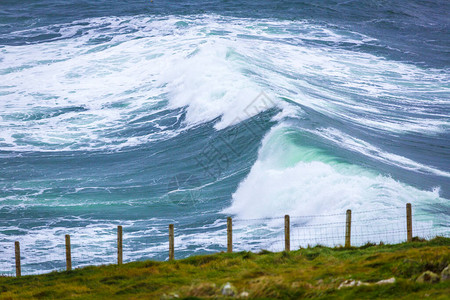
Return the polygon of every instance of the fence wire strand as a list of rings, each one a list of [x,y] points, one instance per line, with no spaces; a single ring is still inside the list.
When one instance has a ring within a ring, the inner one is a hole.
[[[369,243],[383,243],[388,244],[405,242],[407,237],[406,212],[404,206],[352,212],[351,229],[351,246],[360,246]],[[318,215],[290,216],[290,251],[318,245],[333,247],[344,245],[346,236],[346,212]],[[284,216],[263,218],[233,218],[233,251],[249,251],[258,252],[264,250],[277,252],[285,250]],[[72,267],[77,268],[90,265],[117,264],[117,229],[104,226],[94,231],[102,237],[96,240],[86,238],[93,232],[89,230],[78,230],[71,238]],[[200,228],[190,225],[175,227],[175,259],[192,255],[225,251],[227,247],[227,220],[218,220],[211,224],[206,224]],[[47,273],[51,271],[66,270],[64,233],[58,233],[56,241],[35,240],[33,244],[21,243],[21,253],[22,275]],[[146,230],[140,234],[127,231],[124,226],[123,254],[124,262],[147,259],[167,259],[168,249],[168,235],[166,223],[153,224],[152,230]],[[450,228],[444,221],[436,222],[431,215],[421,211],[419,205],[413,207],[413,220],[412,224],[413,236],[428,239],[438,236],[450,237]],[[15,276],[14,256],[14,244],[12,243],[0,248],[0,276]],[[373,216],[373,212],[386,212],[381,216]],[[41,252],[35,252],[36,245],[40,246]],[[152,235],[151,241],[147,235]],[[43,250],[46,254],[42,255]]]

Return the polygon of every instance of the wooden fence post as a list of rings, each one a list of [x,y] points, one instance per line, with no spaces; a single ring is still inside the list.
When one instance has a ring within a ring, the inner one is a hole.
[[[68,271],[72,270],[71,250],[70,237],[70,235],[65,235],[65,239],[66,257],[66,270]]]
[[[345,238],[345,247],[348,248],[351,246],[351,210],[347,210],[346,213],[346,221]]]
[[[290,251],[290,219],[289,215],[285,215],[285,222],[284,226],[285,236],[285,251],[288,252]]]
[[[412,214],[411,203],[407,203],[406,206],[406,212],[407,230],[407,242],[412,242]]]
[[[169,226],[169,261],[175,260],[174,259],[174,226],[175,225],[171,224]]]
[[[117,228],[117,255],[118,265],[121,265],[123,262],[123,231],[122,226],[119,225]]]
[[[16,273],[16,277],[20,277],[21,275],[21,266],[20,249],[20,245],[19,241],[15,241],[15,257]]]
[[[233,218],[229,217],[227,219],[227,253],[232,253],[232,219]]]

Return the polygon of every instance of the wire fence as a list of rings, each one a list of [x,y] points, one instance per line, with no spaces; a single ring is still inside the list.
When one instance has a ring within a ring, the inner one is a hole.
[[[70,265],[76,268],[92,265],[120,264],[118,253],[123,253],[123,262],[128,262],[154,258],[153,253],[166,260],[171,256],[178,258],[195,254],[225,251],[250,251],[257,252],[263,250],[275,252],[309,247],[319,245],[332,247],[339,246],[360,246],[369,243],[381,243],[390,244],[411,241],[412,236],[425,239],[429,239],[439,236],[450,237],[450,227],[448,216],[439,217],[415,206],[417,213],[408,215],[408,210],[403,207],[392,207],[384,209],[350,212],[350,220],[348,212],[318,215],[257,218],[244,219],[240,218],[216,220],[213,224],[199,228],[179,227],[175,223],[174,238],[170,239],[171,234],[168,230],[169,224],[159,224],[159,229],[155,228],[151,230],[158,242],[151,246],[143,240],[127,232],[127,227],[123,226],[124,238],[115,227],[104,227],[97,239],[91,239],[92,231],[78,231],[70,237],[70,244],[68,249],[63,235],[56,241],[42,239],[32,243],[21,242],[18,252],[13,242],[0,249],[0,276],[7,276],[35,274],[64,270]],[[67,260],[67,251],[70,251],[70,264]],[[168,252],[173,249],[172,255]]]

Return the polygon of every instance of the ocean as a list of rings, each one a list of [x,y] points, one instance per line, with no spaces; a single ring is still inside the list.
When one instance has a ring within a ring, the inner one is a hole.
[[[309,244],[340,244],[331,231],[324,237],[320,224],[339,224],[333,231],[341,238],[346,209],[366,213],[360,226],[380,229],[384,242],[395,242],[403,239],[405,203],[413,203],[413,216],[428,232],[450,236],[450,2],[442,0],[418,1],[352,1],[330,0],[317,1],[179,0],[129,1],[85,0],[1,0],[0,9],[0,274],[14,272],[14,241],[21,241],[23,273],[40,273],[64,268],[64,234],[72,235],[74,266],[115,263],[116,225],[124,226],[124,261],[168,258],[168,224],[175,224],[176,258],[226,250],[226,216],[236,219],[235,250],[281,249],[283,215],[290,214],[298,246]],[[378,241],[382,238],[360,230],[359,242]],[[401,237],[385,230],[395,224]]]

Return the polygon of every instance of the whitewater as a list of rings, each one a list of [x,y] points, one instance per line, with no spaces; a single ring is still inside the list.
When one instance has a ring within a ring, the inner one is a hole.
[[[412,203],[417,228],[426,228],[426,233],[450,235],[450,73],[447,65],[438,62],[426,64],[386,54],[394,46],[369,32],[306,18],[284,19],[268,15],[255,17],[223,14],[214,11],[198,14],[122,14],[81,18],[0,31],[0,274],[13,272],[14,241],[20,240],[24,254],[22,267],[30,274],[64,267],[64,234],[72,234],[74,262],[80,266],[115,262],[115,231],[117,224],[124,227],[124,261],[148,259],[167,260],[167,225],[175,222],[177,259],[194,254],[222,251],[226,248],[226,216],[236,218],[236,250],[281,249],[283,215],[290,214],[299,246],[327,242],[321,238],[320,224],[340,224],[325,231],[332,245],[344,243],[332,238],[334,231],[340,235],[347,208],[355,212],[355,222],[372,219],[366,226],[396,227],[401,232],[405,203]],[[382,235],[383,242],[401,242],[402,235]],[[364,237],[354,242],[365,243],[369,238]],[[359,217],[357,212],[370,211]]]

